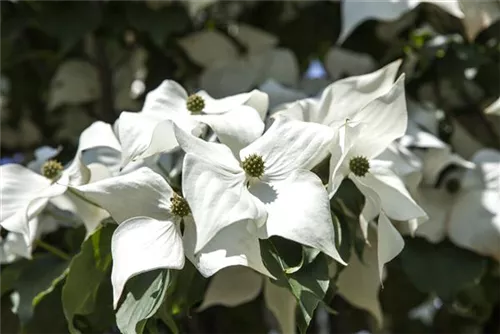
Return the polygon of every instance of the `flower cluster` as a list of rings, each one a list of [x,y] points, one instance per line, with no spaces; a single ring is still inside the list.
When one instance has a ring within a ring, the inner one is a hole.
[[[241,276],[250,280],[256,294],[262,289],[284,301],[287,297],[294,308],[296,302],[290,293],[272,282],[277,278],[262,258],[261,240],[280,237],[325,254],[340,265],[348,267],[340,274],[339,293],[356,303],[356,291],[349,283],[354,271],[362,267],[354,260],[347,263],[339,251],[339,228],[332,218],[332,208],[337,202],[346,207],[337,193],[347,181],[353,183],[365,199],[358,218],[361,234],[373,255],[367,276],[376,276],[376,289],[384,278],[384,266],[401,252],[404,246],[402,234],[421,235],[436,242],[447,236],[457,244],[483,254],[500,258],[498,224],[498,151],[481,151],[469,162],[452,153],[446,145],[430,134],[424,134],[417,123],[409,119],[404,89],[404,73],[397,77],[400,61],[396,61],[372,73],[340,80],[326,87],[320,96],[283,103],[268,111],[268,94],[256,90],[215,100],[203,91],[190,95],[177,83],[167,80],[148,94],[141,112],[123,112],[113,126],[102,122],[95,123],[82,133],[76,157],[67,167],[54,159],[59,150],[42,153],[33,164],[38,170],[12,164],[2,166],[2,207],[1,226],[10,232],[3,241],[2,262],[13,261],[7,250],[18,256],[30,257],[32,247],[46,228],[41,213],[53,206],[60,210],[73,211],[81,221],[90,237],[104,218],[111,217],[118,225],[112,236],[112,279],[114,307],[118,306],[128,280],[139,274],[161,268],[183,269],[186,257],[205,278],[216,274],[202,308],[218,303],[215,290],[223,288],[227,279]],[[479,209],[486,209],[493,218],[482,220],[481,236],[468,224],[474,214],[467,206],[472,203]],[[440,172],[451,165],[466,171],[441,188],[437,187]],[[448,213],[433,199],[441,196],[447,191]],[[276,314],[285,332],[292,327],[276,310]],[[161,163],[161,156],[176,162],[165,169]],[[380,308],[368,307],[380,319]],[[320,171],[317,167],[326,164],[327,168]],[[273,310],[272,298],[267,302]],[[345,207],[345,214],[353,214]]]

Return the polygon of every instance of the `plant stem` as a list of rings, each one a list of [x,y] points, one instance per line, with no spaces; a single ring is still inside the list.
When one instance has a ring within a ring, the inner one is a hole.
[[[57,256],[61,258],[62,259],[67,261],[71,259],[71,257],[70,255],[51,245],[41,240],[35,240],[35,245],[36,245]]]

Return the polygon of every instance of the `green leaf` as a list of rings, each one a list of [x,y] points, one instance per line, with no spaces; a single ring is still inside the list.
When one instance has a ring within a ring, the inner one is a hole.
[[[82,39],[85,34],[94,30],[100,25],[102,16],[100,11],[99,4],[79,1],[73,1],[66,3],[56,3],[58,4],[45,3],[41,6],[41,10],[36,16],[36,21],[41,29],[51,36],[58,39],[61,45],[63,53],[70,50],[78,41]]]
[[[190,21],[184,7],[177,5],[172,5],[164,6],[156,10],[150,8],[139,2],[135,3],[129,3],[126,8],[126,17],[128,21],[136,30],[147,34],[158,47],[162,47],[166,39],[171,35],[177,33],[182,32],[187,28]]]
[[[54,289],[59,282],[65,278],[69,262],[53,256],[50,254],[40,254],[35,257],[22,271],[13,288],[19,293],[19,298],[17,302],[14,306],[14,311],[19,317],[22,323],[27,323],[33,315],[34,307],[48,294]]]
[[[434,292],[445,301],[449,301],[463,288],[470,284],[478,283],[485,271],[487,262],[485,258],[470,251],[458,247],[446,240],[436,245],[429,243],[421,238],[405,238],[405,247],[401,253],[400,258],[403,270],[418,290],[428,293]]]
[[[286,274],[286,265],[284,260],[284,256],[274,244],[275,238],[264,240],[261,241],[261,252],[263,261],[267,268],[277,279],[274,284],[286,287],[290,290],[297,300],[300,311],[298,319],[298,325],[301,333],[305,333],[315,310],[324,297],[329,287],[330,281],[328,274],[328,262],[327,258],[323,253],[319,253],[314,260],[301,268],[297,271],[291,274]]]
[[[29,261],[25,259],[20,260],[6,266],[2,269],[0,273],[0,277],[1,285],[0,284],[1,292],[1,297],[7,292],[11,291],[14,287],[21,274],[24,269],[29,263]]]
[[[62,288],[62,283],[59,281],[51,292],[46,294],[46,296],[38,303],[34,309],[33,316],[28,323],[24,324],[20,332],[24,334],[57,333],[63,333],[67,332],[67,324],[65,320],[62,308],[61,296]]]
[[[188,312],[191,307],[197,303],[202,301],[208,281],[207,279],[203,277],[190,261],[187,261],[183,269],[173,273],[171,278],[172,282],[169,287],[168,291],[167,304],[170,310],[170,313],[174,315]]]
[[[12,311],[12,306],[10,296],[6,295],[1,297],[0,314],[0,333],[20,333],[19,328],[20,326],[19,319]],[[3,286],[3,281],[2,284]]]
[[[142,333],[146,324],[146,320],[154,315],[161,305],[164,299],[168,287],[170,283],[170,274],[169,270],[155,270],[135,276],[128,281],[125,289],[126,293],[124,301],[120,306],[116,315],[117,325],[121,332],[126,334],[131,333]]]
[[[85,315],[93,313],[96,307],[96,301],[99,288],[104,280],[109,280],[109,274],[111,267],[112,260],[111,255],[111,237],[116,227],[112,225],[108,225],[100,228],[83,243],[81,251],[72,259],[69,269],[69,273],[62,291],[62,300],[65,314],[71,334],[81,332],[74,326],[73,319],[76,314]]]

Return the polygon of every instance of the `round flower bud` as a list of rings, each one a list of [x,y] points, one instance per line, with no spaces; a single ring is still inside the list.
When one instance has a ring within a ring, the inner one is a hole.
[[[59,161],[55,160],[48,160],[42,165],[41,170],[42,175],[49,179],[53,180],[54,179],[58,177],[63,170],[63,166],[62,165]]]
[[[170,198],[171,203],[171,207],[170,209],[172,213],[173,214],[181,218],[186,216],[190,214],[191,212],[190,208],[186,200],[182,197],[176,194],[174,194],[174,196]]]
[[[198,113],[202,112],[205,106],[205,104],[204,99],[200,96],[196,94],[192,94],[187,98],[186,102],[186,106],[189,111],[193,113]]]
[[[265,167],[264,164],[262,157],[256,154],[252,154],[245,158],[242,163],[242,167],[248,176],[258,178],[262,176],[264,172]]]
[[[362,177],[364,177],[369,170],[370,166],[369,162],[367,158],[362,156],[358,156],[350,159],[349,163],[349,167],[352,172],[357,176]]]

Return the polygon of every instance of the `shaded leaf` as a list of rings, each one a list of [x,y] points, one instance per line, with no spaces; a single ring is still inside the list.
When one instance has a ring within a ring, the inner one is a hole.
[[[403,270],[412,282],[420,291],[429,293],[434,292],[445,301],[450,301],[461,289],[470,284],[478,283],[485,271],[486,267],[486,258],[464,249],[458,247],[447,241],[434,245],[421,238],[407,238],[405,241],[405,247],[400,255],[400,258]]]
[[[129,280],[125,288],[126,292],[125,297],[116,314],[117,325],[121,332],[126,333],[142,333],[146,324],[146,320],[154,315],[163,302],[170,280],[170,272],[167,270],[156,270],[150,272],[144,273],[134,277]]]
[[[35,306],[48,294],[53,290],[56,286],[67,274],[68,261],[64,261],[49,254],[44,254],[36,257],[23,269],[14,287],[19,297],[14,306],[14,311],[19,317],[22,323],[27,323],[32,317]]]
[[[109,275],[112,261],[111,254],[111,237],[115,228],[113,225],[106,225],[98,230],[83,243],[80,253],[75,256],[71,262],[69,269],[69,273],[62,291],[62,300],[64,308],[64,312],[69,325],[69,332],[78,334],[79,330],[73,325],[73,319],[76,314],[86,315],[95,312],[96,304],[99,288],[104,280],[109,280]]]

